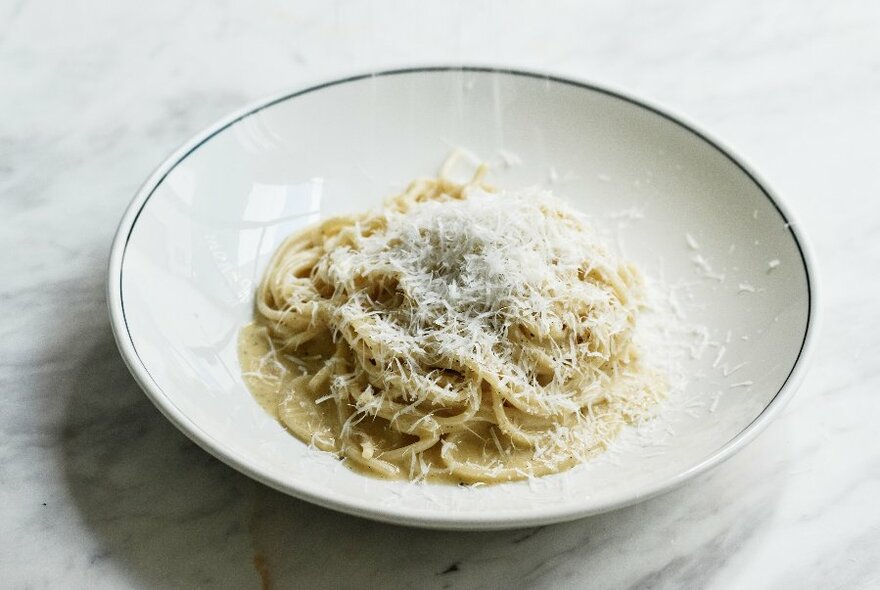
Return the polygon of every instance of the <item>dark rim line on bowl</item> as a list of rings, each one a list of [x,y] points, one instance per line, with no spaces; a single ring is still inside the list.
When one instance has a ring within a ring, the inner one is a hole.
[[[118,262],[119,275],[118,290],[120,310],[128,342],[142,370],[149,377],[153,387],[169,400],[140,357],[128,327],[122,286],[124,262],[127,246],[141,213],[156,190],[176,167],[209,140],[243,119],[282,102],[329,87],[372,78],[416,73],[449,72],[500,74],[538,79],[572,86],[603,94],[656,114],[691,133],[719,152],[749,178],[779,213],[798,250],[804,270],[807,287],[807,316],[800,348],[788,374],[778,390],[758,415],[745,427],[717,450],[661,484],[650,489],[644,494],[637,494],[610,505],[603,510],[559,511],[530,519],[484,519],[468,517],[458,521],[426,518],[417,514],[406,515],[403,520],[397,519],[389,512],[372,506],[351,506],[340,501],[327,500],[303,490],[297,490],[308,500],[323,506],[387,522],[449,528],[458,528],[475,525],[485,528],[508,528],[512,526],[525,526],[533,522],[558,522],[617,508],[621,508],[672,489],[686,480],[689,474],[697,475],[731,457],[733,449],[748,435],[754,435],[751,429],[775,404],[778,397],[786,388],[800,363],[810,334],[814,332],[813,287],[809,265],[800,240],[788,216],[770,192],[740,160],[719,143],[680,118],[635,98],[592,84],[558,76],[515,69],[477,66],[427,66],[396,69],[357,75],[331,81],[286,94],[258,104],[215,128],[184,152],[177,155],[161,176],[154,180],[150,177],[137,194],[148,188],[149,192],[143,199],[129,226]],[[290,491],[288,486],[247,466],[245,462],[236,458],[234,467],[261,482],[286,493]],[[213,455],[214,449],[207,447],[205,441],[195,439],[186,433],[194,442]],[[157,404],[158,409],[178,427],[179,423]],[[124,361],[130,361],[113,330]],[[210,442],[214,438],[190,421]],[[223,448],[226,457],[220,459],[225,461],[236,455]],[[111,272],[115,267],[115,257],[111,256]],[[113,243],[114,250],[119,247],[117,235]],[[156,172],[169,163],[167,158]],[[122,221],[130,215],[127,210]]]

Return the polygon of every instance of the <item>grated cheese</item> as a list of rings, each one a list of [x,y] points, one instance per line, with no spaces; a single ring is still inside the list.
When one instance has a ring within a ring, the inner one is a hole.
[[[486,370],[499,374],[512,388],[533,393],[533,402],[548,412],[575,411],[577,406],[559,386],[578,373],[575,360],[593,346],[608,349],[616,335],[631,330],[631,311],[609,299],[609,291],[591,282],[571,280],[580,273],[596,272],[613,278],[617,273],[617,262],[581,221],[552,214],[565,206],[547,192],[528,190],[519,193],[485,194],[455,202],[431,201],[418,204],[404,213],[387,212],[384,232],[360,238],[356,248],[338,248],[328,253],[329,271],[335,284],[344,286],[354,296],[338,310],[341,327],[359,320],[365,294],[356,289],[359,278],[381,270],[395,273],[409,301],[394,317],[377,315],[373,324],[390,357],[378,360],[404,359],[404,366],[426,356],[464,360],[474,356],[485,360]],[[515,368],[508,332],[527,319],[539,339],[550,339],[568,324],[584,324],[596,341],[557,343],[559,351],[551,357],[554,382],[536,389],[533,376]],[[605,313],[578,317],[579,310],[565,307],[571,301],[586,301]],[[618,287],[624,297],[625,284]]]
[[[517,154],[508,150],[502,149],[498,151],[498,155],[501,161],[502,165],[506,168],[510,168],[516,166],[521,166],[523,163],[521,157]]]
[[[695,254],[691,260],[700,272],[701,276],[721,282],[724,282],[725,274],[714,272],[708,261],[700,254]]]

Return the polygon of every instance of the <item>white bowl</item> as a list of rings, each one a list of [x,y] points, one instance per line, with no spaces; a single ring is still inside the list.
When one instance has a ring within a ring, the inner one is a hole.
[[[210,127],[169,157],[144,184],[123,217],[112,247],[108,286],[111,320],[120,351],[135,378],[163,414],[201,447],[238,470],[278,490],[327,507],[375,519],[425,527],[481,529],[516,527],[573,519],[627,505],[668,490],[728,458],[756,435],[791,396],[802,374],[814,332],[816,309],[811,263],[798,228],[776,194],[730,151],[681,119],[643,101],[590,84],[527,72],[491,69],[431,67],[358,76],[261,101]],[[705,325],[716,345],[684,366],[691,379],[677,409],[640,437],[625,431],[617,448],[606,457],[566,473],[527,482],[478,487],[384,481],[359,475],[295,439],[257,405],[242,382],[236,355],[236,333],[251,317],[253,292],[270,254],[287,234],[326,215],[372,208],[416,176],[432,175],[453,146],[463,146],[495,163],[495,184],[508,187],[545,184],[605,225],[612,221],[627,255],[650,274],[662,273],[668,283],[693,283],[680,305],[690,323]],[[699,254],[723,280],[712,280],[693,260]]]

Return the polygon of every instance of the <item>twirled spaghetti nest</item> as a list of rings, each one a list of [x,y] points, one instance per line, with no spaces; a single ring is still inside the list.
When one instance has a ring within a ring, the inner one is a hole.
[[[258,291],[254,338],[264,338],[267,358],[244,360],[250,379],[272,380],[277,391],[277,416],[295,436],[371,472],[385,477],[436,478],[468,482],[508,481],[565,470],[601,450],[621,426],[658,399],[662,392],[656,376],[643,367],[632,336],[641,303],[641,282],[634,267],[619,262],[600,242],[583,219],[560,201],[543,192],[498,193],[483,185],[479,173],[472,183],[460,185],[444,179],[418,180],[376,214],[332,218],[289,237],[275,253]]]

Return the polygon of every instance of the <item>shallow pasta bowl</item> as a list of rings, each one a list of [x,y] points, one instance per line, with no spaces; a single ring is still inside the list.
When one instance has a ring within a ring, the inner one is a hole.
[[[723,461],[749,442],[783,406],[801,379],[815,330],[816,306],[812,267],[800,232],[783,203],[751,169],[718,142],[676,117],[643,101],[590,84],[535,73],[485,68],[432,67],[393,71],[345,79],[261,101],[206,129],[169,157],[143,185],[122,220],[112,248],[108,287],[111,320],[118,346],[134,377],[163,414],[200,446],[234,468],[280,491],[330,508],[383,521],[438,528],[481,529],[517,527],[568,520],[628,505],[668,490]],[[288,234],[326,216],[374,208],[414,178],[432,175],[451,150],[460,145],[493,167],[493,183],[504,188],[543,184],[592,217],[633,261],[667,287],[669,308],[693,334],[692,351],[682,363],[681,388],[669,409],[645,428],[626,430],[608,454],[568,472],[529,481],[474,487],[379,480],[361,475],[296,440],[255,402],[243,383],[236,353],[237,331],[251,319],[254,290],[273,251]]]

